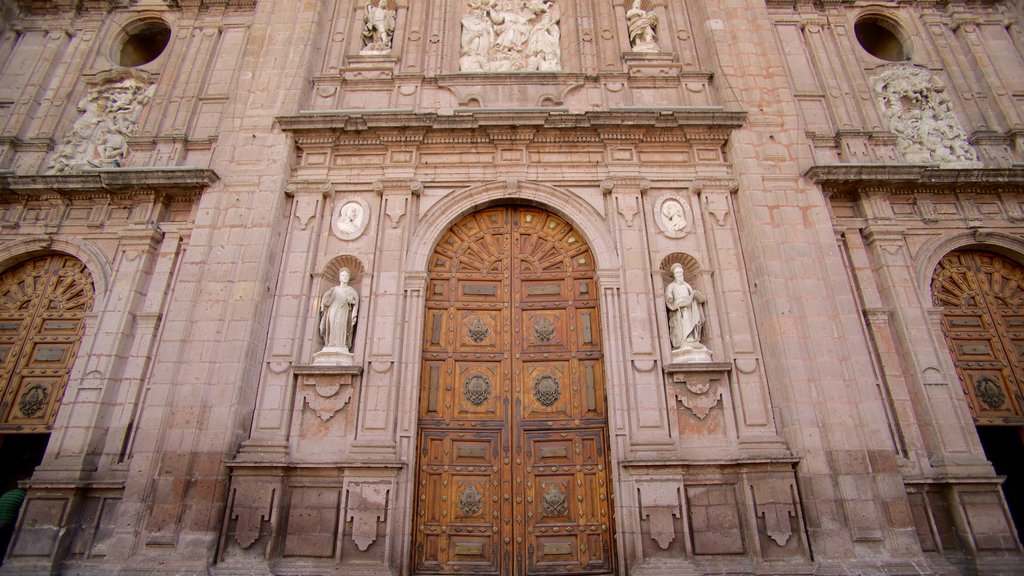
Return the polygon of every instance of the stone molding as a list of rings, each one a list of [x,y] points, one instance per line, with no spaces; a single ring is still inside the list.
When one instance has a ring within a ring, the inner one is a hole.
[[[942,168],[905,164],[833,164],[813,166],[803,174],[820,186],[827,195],[854,193],[869,188],[894,194],[946,193],[982,192],[989,193],[1024,187],[1024,167],[1004,168]]]
[[[636,133],[638,138],[646,137],[645,128],[656,128],[659,141],[666,136],[665,129],[685,128],[693,132],[694,137],[711,141],[727,139],[730,130],[742,127],[746,121],[746,113],[730,111],[720,107],[699,106],[695,107],[628,107],[578,113],[567,112],[563,109],[530,108],[514,109],[460,110],[454,114],[418,113],[408,110],[342,110],[322,112],[307,111],[297,115],[277,117],[277,122],[284,131],[295,133],[300,146],[306,142],[330,144],[343,133],[387,128],[400,130],[404,143],[411,143],[408,136],[419,134],[414,140],[422,137],[426,130],[473,130],[483,128],[506,127],[572,129],[621,129],[625,126]],[[388,133],[387,137],[359,134],[369,142],[379,140],[383,143],[394,143],[398,134]]]
[[[125,197],[158,194],[167,197],[184,199],[198,197],[202,191],[216,183],[220,179],[213,170],[190,167],[175,168],[127,168],[99,169],[81,174],[20,175],[0,172],[0,199],[9,196],[73,199],[80,197],[110,196]]]

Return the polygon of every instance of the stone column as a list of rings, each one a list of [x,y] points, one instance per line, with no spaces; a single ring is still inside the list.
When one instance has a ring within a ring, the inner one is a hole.
[[[376,248],[367,317],[375,320],[364,331],[367,368],[364,372],[359,398],[356,437],[352,444],[353,451],[363,450],[378,457],[396,449],[395,435],[400,383],[401,344],[406,328],[405,317],[409,312],[403,309],[403,273],[410,232],[415,226],[421,184],[417,181],[404,178],[378,180],[373,186],[381,198],[378,217]]]
[[[966,404],[963,400],[948,353],[936,339],[941,330],[937,325],[932,325],[926,311],[931,305],[918,301],[919,289],[915,280],[914,267],[904,239],[905,229],[892,218],[891,208],[883,191],[864,190],[861,205],[870,223],[864,230],[865,244],[874,263],[884,301],[893,310],[896,335],[901,349],[907,352],[901,355],[901,362],[911,379],[911,395],[918,397],[915,420],[905,423],[905,427],[912,424],[922,432],[928,453],[922,463],[927,467],[963,464],[976,466],[986,464],[975,435]]]
[[[295,365],[309,363],[312,351],[303,345],[308,339],[307,321],[314,285],[311,273],[315,268],[317,251],[322,235],[328,233],[330,222],[324,217],[325,199],[334,194],[331,185],[324,182],[291,182],[285,192],[292,197],[292,208],[287,230],[277,292],[274,302],[269,336],[250,435],[239,450],[238,460],[280,460],[286,456],[295,389],[295,379],[290,369]]]
[[[734,364],[731,383],[740,449],[746,451],[770,452],[784,456],[788,451],[778,434],[768,389],[752,305],[749,296],[749,287],[737,227],[732,195],[737,191],[738,183],[730,179],[703,179],[695,182],[693,188],[699,194],[710,265],[717,274],[715,285],[716,308],[720,310],[723,349],[720,357]]]
[[[618,308],[622,311],[618,326],[607,325],[606,334],[623,334],[620,344],[622,366],[609,366],[609,379],[619,377],[624,379],[630,442],[635,449],[672,450],[665,392],[659,367],[659,347],[656,342],[657,334],[654,290],[651,283],[650,256],[643,195],[650,187],[650,182],[640,177],[616,176],[602,182],[602,188],[606,197],[606,214],[621,260],[621,285]],[[606,293],[602,306],[608,306]],[[610,381],[609,390],[617,386]]]

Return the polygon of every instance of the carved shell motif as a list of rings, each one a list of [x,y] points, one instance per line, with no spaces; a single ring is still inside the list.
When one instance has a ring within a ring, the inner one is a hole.
[[[557,378],[549,372],[536,378],[533,385],[534,398],[543,406],[550,406],[557,402],[561,394],[560,384]]]
[[[542,504],[546,516],[551,517],[558,517],[565,516],[568,511],[568,503],[567,494],[559,488],[558,484],[551,484],[546,492],[542,495]]]
[[[481,406],[489,399],[492,389],[492,385],[489,379],[481,373],[474,373],[466,379],[463,385],[463,395],[467,402],[474,406]]]
[[[483,504],[483,495],[477,490],[475,486],[471,484],[463,491],[458,500],[459,510],[463,517],[476,516],[481,511]]]
[[[1006,397],[1002,388],[998,383],[988,376],[981,376],[975,380],[975,388],[979,399],[989,408],[993,410],[1000,408],[1005,403]]]
[[[473,342],[478,344],[483,342],[489,334],[489,330],[485,323],[481,319],[480,317],[475,317],[473,321],[469,325],[467,331],[468,336]]]

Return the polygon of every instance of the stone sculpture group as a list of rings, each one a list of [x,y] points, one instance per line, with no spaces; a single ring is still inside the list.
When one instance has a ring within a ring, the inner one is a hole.
[[[926,69],[910,65],[901,65],[890,66],[875,79],[874,85],[884,117],[897,138],[896,146],[908,163],[921,164],[936,164],[950,168],[980,167],[976,151],[971,146],[960,122],[953,110],[952,102],[941,83]]]
[[[464,72],[553,71],[561,70],[560,47],[560,9],[553,0],[467,0],[468,4],[462,22],[460,70]]]
[[[119,81],[104,84],[92,90],[80,100],[78,107],[82,114],[75,123],[70,132],[54,150],[46,169],[48,173],[70,173],[99,168],[117,168],[122,166],[128,150],[128,139],[136,133],[138,122],[144,107],[152,97],[155,85],[149,85],[132,78],[126,78]]]

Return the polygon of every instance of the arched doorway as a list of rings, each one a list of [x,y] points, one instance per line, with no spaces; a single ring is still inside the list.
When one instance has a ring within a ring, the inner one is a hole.
[[[419,407],[413,560],[415,574],[608,574],[614,570],[607,420],[598,303],[593,256],[583,237],[561,218],[533,207],[506,206],[486,209],[461,219],[442,236],[429,261]]]
[[[932,277],[933,304],[942,308],[942,328],[987,457],[992,462],[997,474],[1005,475],[1004,493],[1019,534],[1024,524],[1024,439],[1024,266],[999,254],[977,250],[959,250],[947,254],[940,262]]]
[[[0,470],[0,490],[4,490],[28,476],[41,459],[76,356],[83,331],[85,314],[93,307],[94,291],[92,279],[81,260],[65,255],[47,255],[25,261],[0,274],[0,456],[7,465]]]

